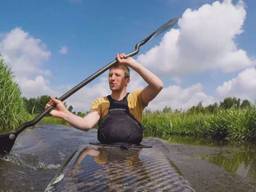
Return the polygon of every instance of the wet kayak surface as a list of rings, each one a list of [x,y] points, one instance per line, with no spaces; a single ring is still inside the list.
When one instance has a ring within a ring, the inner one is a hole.
[[[63,167],[60,171],[47,187],[46,192],[65,192],[70,191],[74,192],[107,191],[116,191],[120,192],[129,191],[153,191],[194,192],[194,190],[190,185],[188,181],[184,179],[177,169],[161,151],[155,148],[141,148],[129,147],[125,148],[117,146],[96,146],[88,145],[80,148]]]
[[[97,141],[97,137],[96,130],[85,132],[68,127],[52,125],[37,125],[39,126],[24,131],[17,139],[11,153],[0,160],[0,187],[1,191],[44,191],[49,183],[60,170],[65,160],[77,151],[79,147],[87,145],[91,142]],[[143,143],[155,147],[150,151],[156,151],[156,157],[159,151],[167,158],[171,166],[175,172],[183,177],[195,191],[256,191],[256,156],[255,149],[251,147],[244,148],[224,146],[213,146],[173,143],[168,143],[162,140],[154,138],[145,138]],[[94,161],[93,157],[90,162]],[[145,149],[146,151],[151,149]]]

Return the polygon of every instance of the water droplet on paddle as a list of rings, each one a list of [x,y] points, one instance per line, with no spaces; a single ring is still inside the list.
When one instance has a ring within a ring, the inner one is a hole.
[[[15,134],[10,134],[9,137],[10,140],[16,139],[14,138],[16,137]]]

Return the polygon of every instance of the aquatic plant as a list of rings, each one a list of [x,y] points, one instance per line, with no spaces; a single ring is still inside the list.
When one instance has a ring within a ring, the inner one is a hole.
[[[22,98],[21,97],[21,93],[19,88],[17,84],[13,79],[13,76],[9,68],[7,67],[2,58],[0,58],[0,131],[3,132],[12,130],[16,128],[23,121],[27,118],[27,114],[24,107]]]
[[[160,112],[156,112],[144,113],[143,118],[143,124],[145,128],[145,136],[151,136],[160,137],[166,139],[174,135],[183,136],[189,136],[198,137],[216,140],[227,141],[256,141],[256,111],[255,107],[248,107],[246,108],[231,108],[227,109],[219,108],[213,113],[205,112],[207,113],[197,112],[192,113],[188,112],[170,112],[166,113]]]

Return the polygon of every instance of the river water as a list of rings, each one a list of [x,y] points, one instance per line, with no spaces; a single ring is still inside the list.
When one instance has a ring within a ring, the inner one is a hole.
[[[255,146],[249,145],[232,146],[224,145],[218,145],[210,143],[203,143],[195,139],[189,140],[182,138],[171,138],[169,142],[165,142],[159,139],[153,138],[147,138],[144,143],[156,146],[161,146],[161,148],[171,162],[196,191],[215,191],[256,191],[256,150]],[[85,145],[96,141],[96,129],[86,132],[63,126],[49,125],[38,125],[30,129],[25,130],[17,139],[11,153],[0,160],[0,191],[13,192],[19,191],[23,192],[36,191],[44,191],[47,185],[58,171],[65,160],[81,145]]]

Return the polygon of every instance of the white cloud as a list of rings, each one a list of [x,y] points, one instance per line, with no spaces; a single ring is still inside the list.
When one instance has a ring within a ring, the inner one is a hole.
[[[148,108],[151,109],[156,110],[163,109],[165,106],[170,107],[173,109],[180,109],[185,110],[193,106],[193,105],[197,105],[200,102],[205,106],[215,102],[215,99],[212,97],[207,95],[203,90],[203,88],[201,84],[196,84],[186,88],[184,88],[175,85],[169,86],[163,89],[157,97],[149,104]]]
[[[48,83],[45,79],[50,76],[50,71],[46,69],[42,66],[43,62],[47,61],[51,55],[50,51],[48,50],[41,40],[33,37],[29,34],[20,28],[16,28],[1,36],[0,43],[0,52],[7,64],[11,69],[14,74],[15,78],[17,82],[21,88],[23,95],[27,97],[32,97],[37,96],[41,94],[49,94],[56,92],[50,88]]]
[[[166,33],[159,45],[153,48],[146,53],[139,56],[138,60],[151,68],[161,74],[178,76],[191,73],[214,70],[218,69],[224,72],[229,72],[238,70],[252,65],[252,61],[244,50],[240,49],[235,42],[235,38],[242,33],[242,27],[246,16],[246,12],[243,4],[241,1],[234,5],[231,0],[224,0],[222,3],[218,1],[211,4],[206,4],[195,10],[187,9],[179,20],[178,25],[180,29],[173,29]]]
[[[67,51],[69,51],[67,46],[62,46],[59,51],[60,54],[65,55],[69,52]]]
[[[255,93],[256,87],[256,69],[254,68],[247,68],[238,74],[237,77],[225,82],[220,86],[216,89],[218,94],[221,98],[230,97],[238,97],[242,99],[249,99],[253,101],[256,97],[256,91]]]
[[[51,54],[47,49],[45,45],[38,39],[34,38],[19,28],[15,28],[8,33],[4,35],[0,42],[0,51],[4,58],[7,63],[18,78],[26,76],[26,77],[30,76],[34,76],[34,74],[45,74],[49,73],[45,70],[41,70],[40,66],[42,62],[48,60]]]
[[[19,84],[23,91],[24,90],[25,90],[25,94],[30,97],[38,96],[42,95],[46,95],[47,94],[53,96],[58,94],[58,92],[50,88],[48,80],[47,82],[44,77],[39,75],[33,79],[23,79],[23,80],[19,82]]]

